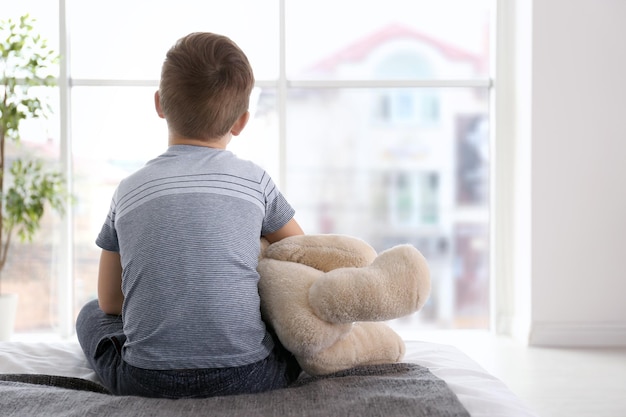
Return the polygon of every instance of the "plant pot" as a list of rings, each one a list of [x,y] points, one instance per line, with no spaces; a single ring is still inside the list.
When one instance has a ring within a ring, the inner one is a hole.
[[[0,341],[8,341],[11,339],[14,329],[18,299],[18,294],[0,294]]]

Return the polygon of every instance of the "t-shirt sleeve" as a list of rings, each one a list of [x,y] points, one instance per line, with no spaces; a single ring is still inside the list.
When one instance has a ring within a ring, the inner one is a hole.
[[[115,252],[119,252],[119,244],[117,234],[115,227],[115,195],[112,200],[110,209],[105,221],[98,236],[96,240],[96,245],[105,250]]]
[[[265,211],[265,215],[262,227],[261,234],[265,235],[273,233],[277,231],[290,221],[294,217],[295,211],[275,185],[271,179],[272,178],[267,177],[267,185],[265,188],[266,204]]]

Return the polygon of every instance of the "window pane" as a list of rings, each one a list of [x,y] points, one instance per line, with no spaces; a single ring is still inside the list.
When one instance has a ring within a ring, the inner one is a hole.
[[[60,217],[48,208],[40,224],[40,228],[32,242],[21,242],[17,235],[12,237],[7,262],[1,272],[0,293],[16,293],[18,297],[18,308],[15,325],[15,332],[49,332],[58,326],[58,307],[57,303],[58,285],[58,254],[61,246]],[[21,145],[6,142],[6,160],[7,168],[17,157],[26,160],[39,159],[44,161],[46,169],[59,169],[59,133],[58,90],[54,88],[31,88],[30,92],[42,99],[53,108],[50,117],[23,121],[20,125]],[[26,0],[18,2],[0,1],[0,20],[12,19],[16,21],[27,12],[34,20],[34,30],[46,40],[49,47],[58,52],[58,15],[56,2],[40,0]],[[5,180],[5,189],[13,181],[8,171]],[[57,76],[59,68],[51,68],[50,74]]]
[[[22,0],[18,1],[0,0],[0,20],[6,20],[11,19],[16,20],[21,16],[25,14],[29,14],[31,18],[35,19],[35,28],[36,32],[46,39],[49,47],[58,52],[59,50],[59,22],[58,5],[56,1],[42,0]]]
[[[462,79],[484,78],[488,75],[489,11],[492,2],[488,0],[467,1],[463,0],[420,1],[390,0],[379,2],[364,2],[357,0],[301,2],[292,0],[286,2],[286,40],[287,70],[289,78],[320,79]]]
[[[251,118],[244,130],[239,136],[233,138],[227,148],[241,158],[250,160],[265,169],[277,185],[281,183],[279,168],[279,129],[277,115],[277,93],[275,88],[255,88],[252,93],[250,103]]]
[[[46,332],[55,329],[58,324],[58,307],[57,303],[58,285],[58,256],[61,245],[61,218],[47,206],[37,233],[31,242],[21,242],[17,235],[13,234],[6,264],[1,272],[1,293],[18,293],[18,308],[15,326],[15,332]],[[35,87],[29,91],[52,106],[52,111],[48,118],[25,120],[20,125],[20,145],[7,141],[6,154],[7,176],[5,180],[5,191],[12,182],[12,178],[8,171],[10,165],[18,158],[25,161],[42,160],[46,170],[60,170],[58,100],[58,89]]]
[[[167,51],[177,39],[193,31],[211,31],[231,37],[246,53],[253,66],[257,79],[276,78],[278,73],[278,1],[234,0],[226,1],[209,1],[179,0],[175,2],[163,0],[112,0],[98,3],[76,1],[71,3],[71,26],[72,74],[73,78],[134,79],[159,79],[161,65]]]
[[[488,89],[407,89],[305,89],[291,92],[288,100],[286,174],[288,197],[297,210],[297,219],[308,233],[337,233],[361,237],[379,251],[397,244],[412,243],[428,258],[432,276],[433,295],[423,310],[413,319],[403,319],[398,323],[410,325],[419,320],[443,327],[488,327],[488,260],[489,246],[488,157]]]

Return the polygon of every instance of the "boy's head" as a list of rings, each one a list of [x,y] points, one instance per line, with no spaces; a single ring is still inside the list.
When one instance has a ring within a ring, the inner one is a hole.
[[[246,56],[238,46],[227,37],[211,33],[198,32],[190,34],[180,39],[168,52],[162,68],[159,90],[159,100],[162,113],[166,119],[170,130],[183,137],[193,139],[210,140],[220,138],[228,133],[238,119],[248,110],[250,94],[254,84],[254,74]]]

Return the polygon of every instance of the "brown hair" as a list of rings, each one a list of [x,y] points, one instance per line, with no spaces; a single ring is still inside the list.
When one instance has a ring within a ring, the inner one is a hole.
[[[162,67],[159,91],[161,109],[167,121],[169,129],[184,137],[205,140],[216,139],[227,134],[239,117],[248,110],[250,94],[254,84],[254,75],[246,55],[233,41],[224,36],[211,33],[196,32],[179,39],[173,47],[168,51]]]

